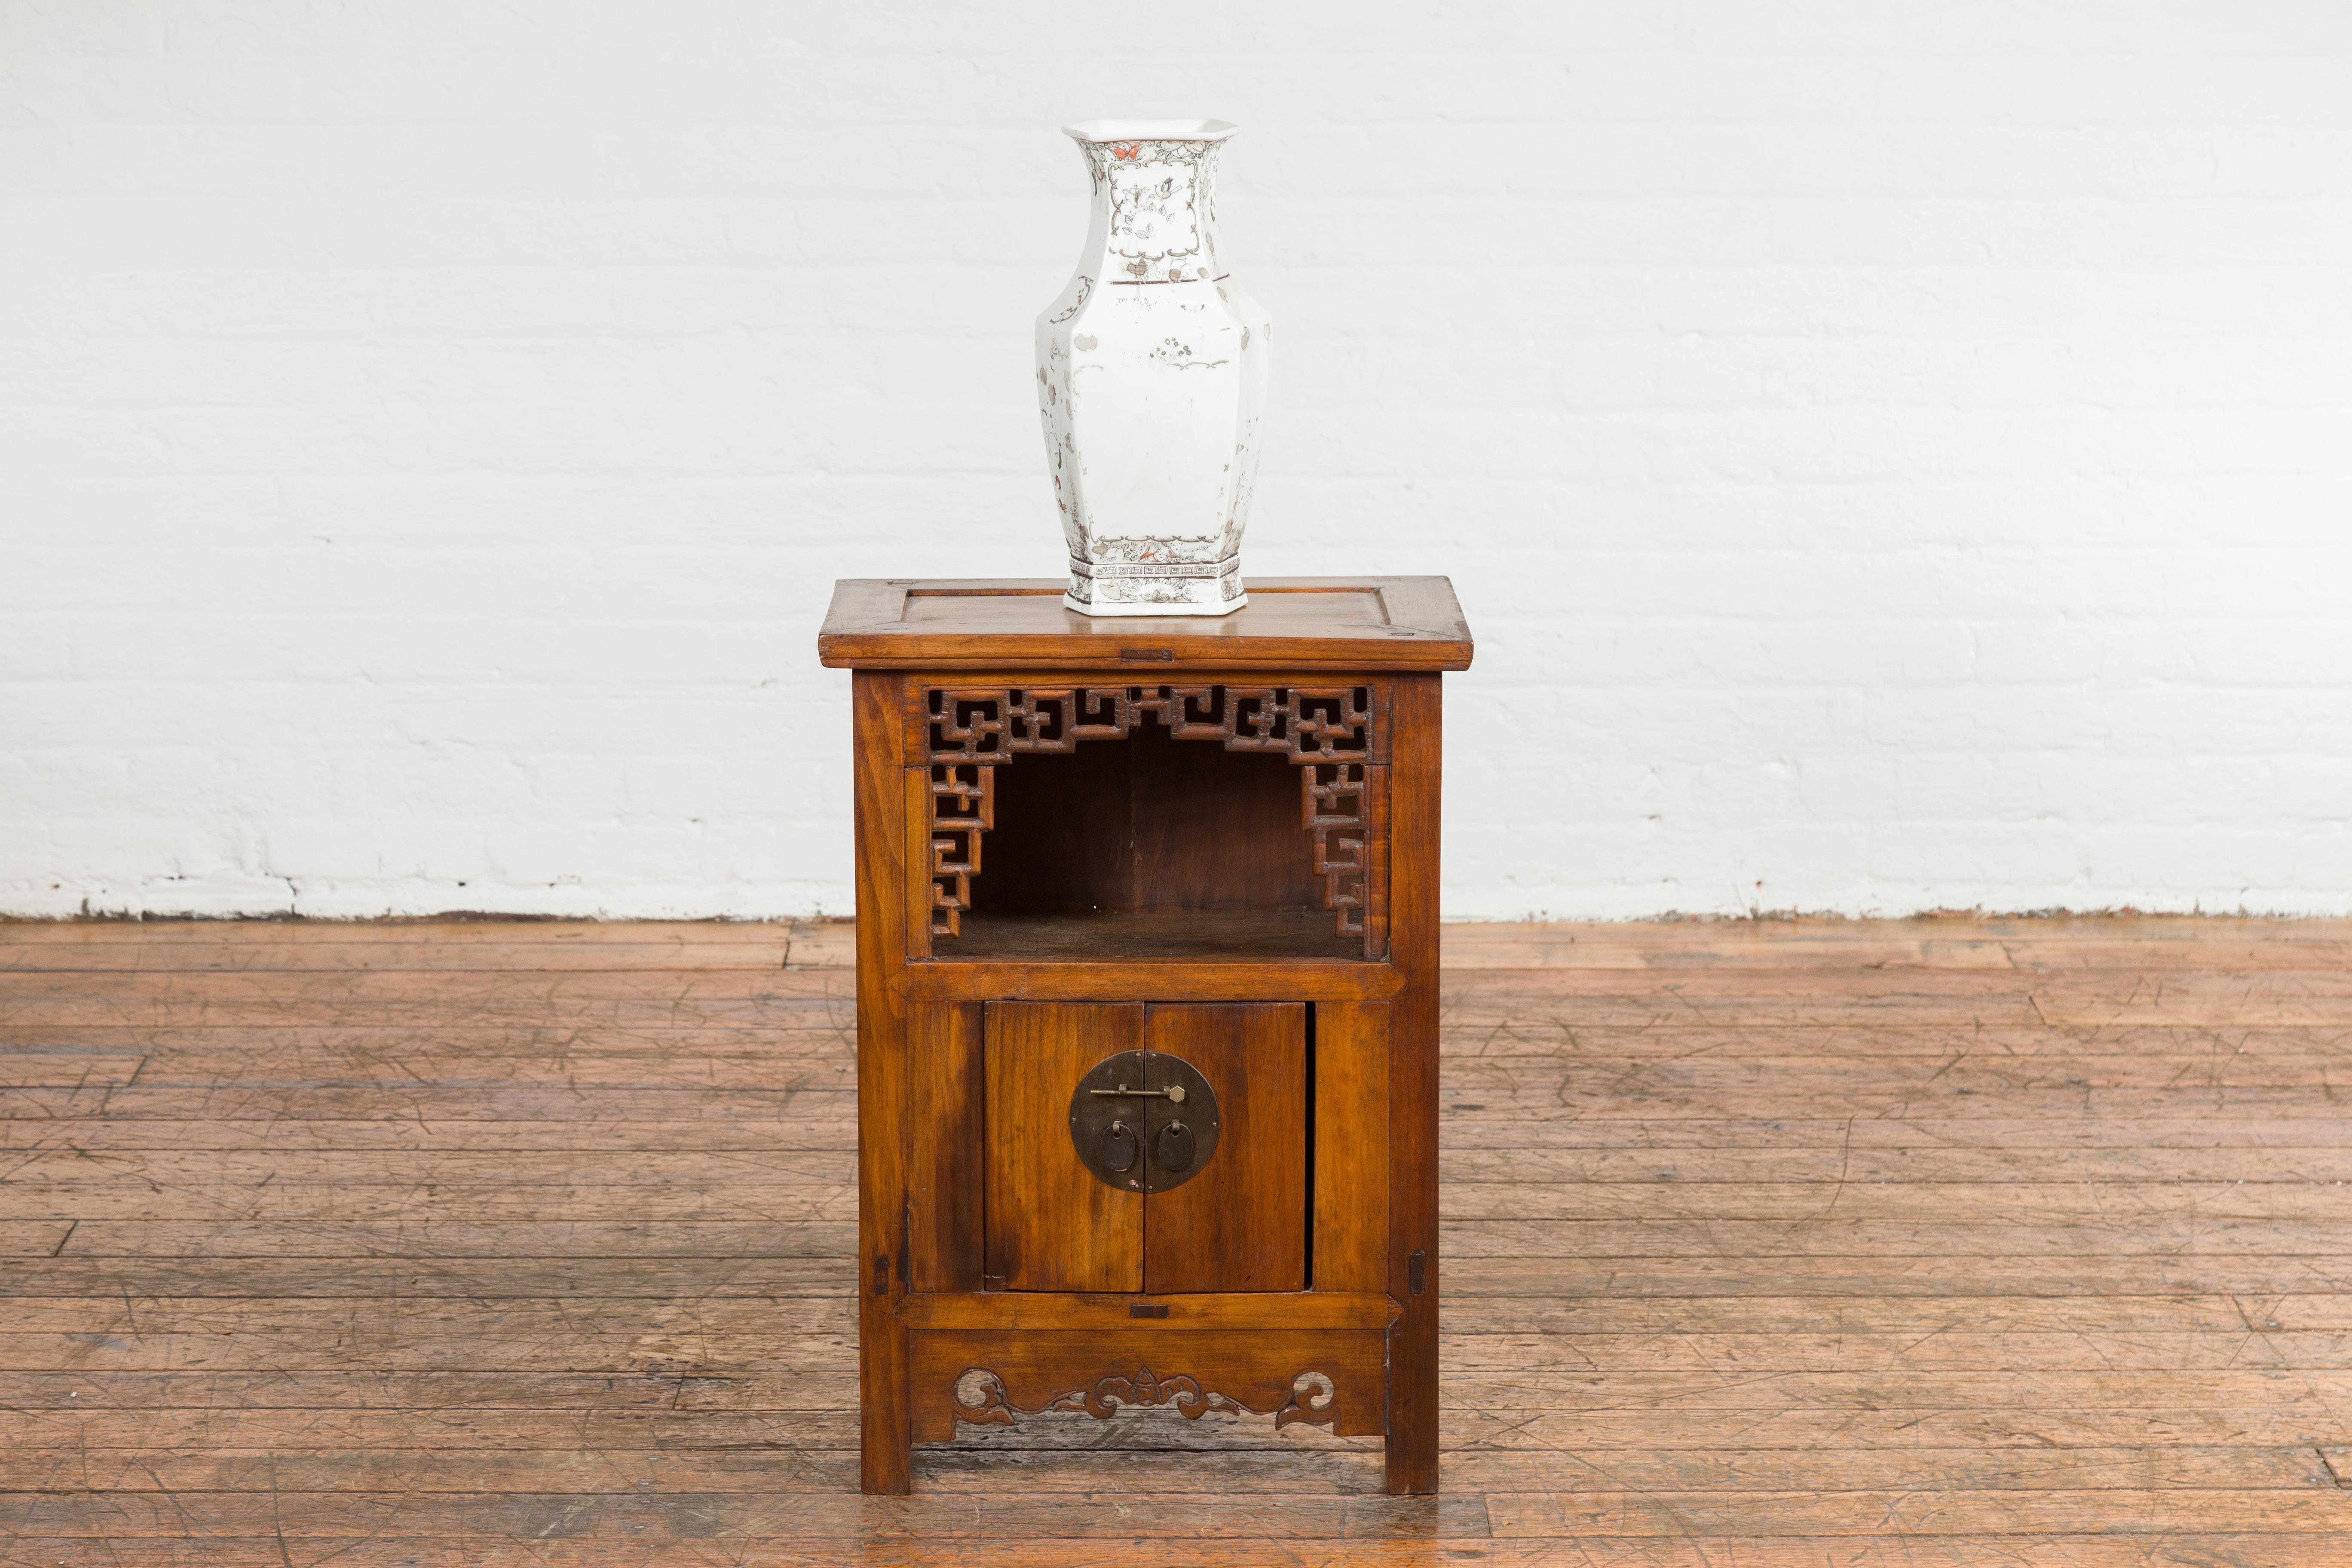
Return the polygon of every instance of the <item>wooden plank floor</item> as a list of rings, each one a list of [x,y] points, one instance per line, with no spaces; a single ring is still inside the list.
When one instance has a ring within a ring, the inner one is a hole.
[[[854,1491],[852,989],[841,927],[502,924],[0,924],[0,1563],[349,1567],[883,1563],[1798,1565],[2347,1564],[2352,1548],[2352,925],[2154,920],[1489,928],[1449,931],[1444,1044],[1444,1495],[1391,1500],[1367,1444],[1159,1412],[978,1432],[919,1458],[918,1496],[872,1500]]]

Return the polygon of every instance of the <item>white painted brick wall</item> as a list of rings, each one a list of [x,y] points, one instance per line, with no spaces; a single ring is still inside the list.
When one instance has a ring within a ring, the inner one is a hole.
[[[1082,164],[1055,127],[1082,115],[1213,114],[1241,121],[1221,205],[1235,264],[1284,327],[1250,570],[1451,573],[1482,640],[1477,668],[1451,685],[1446,906],[1454,916],[2060,906],[2352,912],[2352,22],[2341,0],[1694,0],[1679,5],[866,5],[657,0],[0,0],[0,909],[782,914],[849,907],[845,677],[814,668],[813,634],[835,575],[1052,574],[1060,555],[1030,401],[1030,320],[1065,278],[1086,218]]]

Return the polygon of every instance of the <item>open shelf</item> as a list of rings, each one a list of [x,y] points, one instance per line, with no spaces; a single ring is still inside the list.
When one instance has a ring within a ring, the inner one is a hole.
[[[1364,962],[1363,938],[1338,933],[1331,915],[1322,910],[1226,911],[1210,915],[1183,911],[1060,914],[972,913],[965,915],[961,937],[937,941],[934,956],[939,960],[1067,962],[1174,959],[1232,961],[1286,958]]]
[[[1122,736],[1089,738],[1068,750],[989,752],[991,778],[968,778],[982,770],[934,763],[933,783],[976,784],[986,795],[985,832],[968,832],[949,843],[975,857],[956,931],[934,928],[929,956],[935,961],[1055,962],[1161,959],[1368,960],[1368,942],[1360,911],[1333,908],[1330,881],[1317,869],[1317,833],[1308,826],[1314,772],[1276,751],[1230,750],[1214,741],[1176,737],[1158,716],[1145,715]],[[1357,827],[1352,839],[1333,841],[1333,854],[1360,864],[1365,829]],[[1349,802],[1360,810],[1365,787],[1358,765]]]

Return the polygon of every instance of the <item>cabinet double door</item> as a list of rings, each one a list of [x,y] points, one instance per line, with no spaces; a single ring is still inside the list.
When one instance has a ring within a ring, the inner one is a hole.
[[[1307,1016],[1302,1004],[1003,1004],[987,1005],[984,1033],[984,1280],[991,1289],[1162,1293],[1299,1290],[1307,1286]]]

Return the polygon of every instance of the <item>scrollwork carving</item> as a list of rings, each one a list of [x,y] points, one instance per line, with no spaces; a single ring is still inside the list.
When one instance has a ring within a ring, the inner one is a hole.
[[[1147,716],[1157,720],[1177,739],[1217,741],[1225,750],[1278,753],[1301,768],[1302,825],[1312,837],[1314,869],[1340,934],[1362,935],[1367,900],[1370,760],[1379,721],[1368,687],[1159,686],[936,689],[927,691],[927,761],[929,778],[930,929],[935,935],[957,936],[981,863],[981,836],[993,826],[994,772],[1023,753],[1067,752],[1082,739],[1125,739]]]
[[[1146,1366],[1130,1374],[1113,1374],[1101,1378],[1089,1388],[1064,1390],[1035,1408],[1024,1410],[1013,1405],[1002,1378],[992,1371],[975,1367],[960,1373],[952,1390],[955,1418],[974,1425],[1012,1425],[1017,1418],[1058,1412],[1081,1412],[1107,1421],[1123,1408],[1170,1405],[1192,1421],[1213,1411],[1236,1415],[1265,1414],[1223,1394],[1205,1389],[1189,1374],[1160,1379]],[[1307,1370],[1294,1377],[1289,1400],[1274,1413],[1277,1431],[1294,1423],[1335,1425],[1338,1412],[1335,1383],[1326,1373]]]
[[[1333,1425],[1337,1418],[1337,1388],[1328,1376],[1319,1372],[1303,1372],[1294,1378],[1290,1400],[1276,1412],[1275,1418],[1277,1431],[1296,1422],[1316,1425]]]

